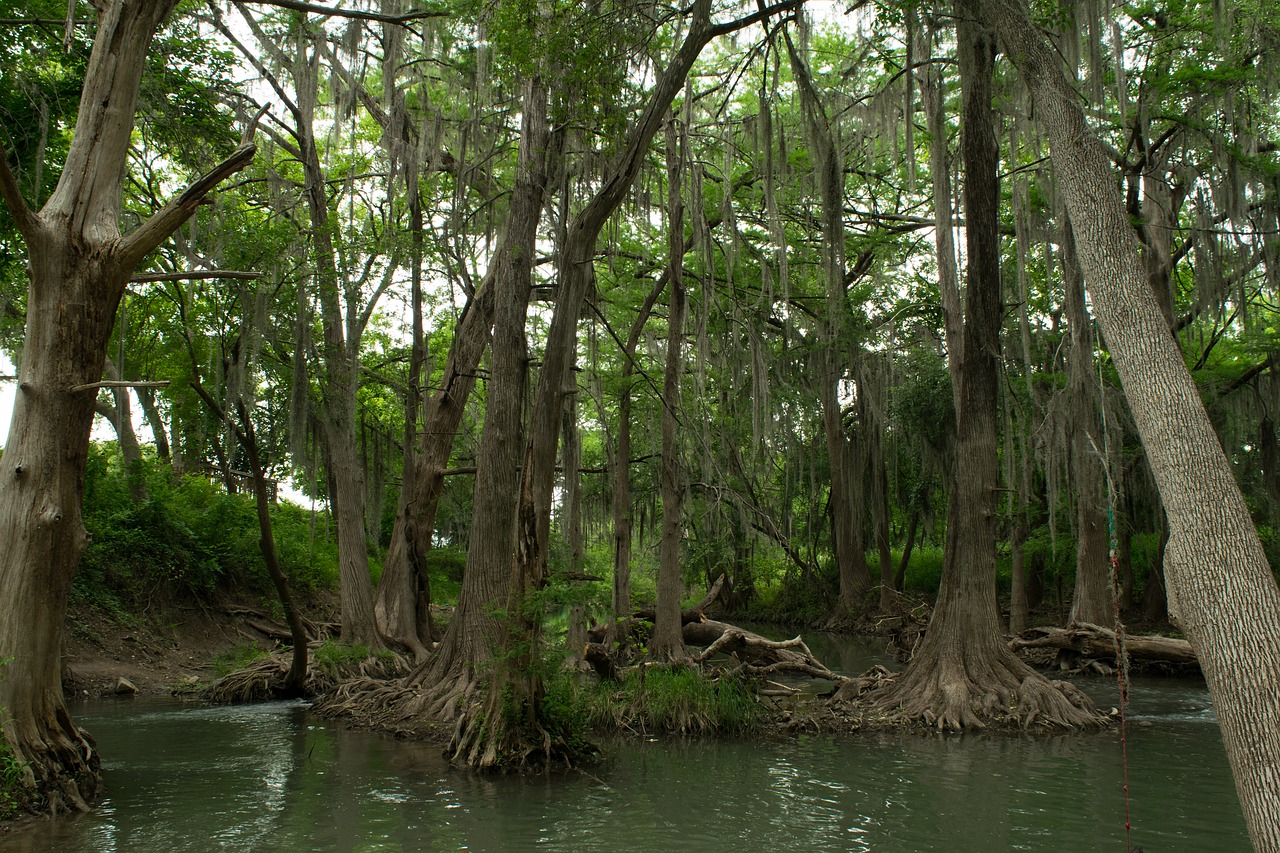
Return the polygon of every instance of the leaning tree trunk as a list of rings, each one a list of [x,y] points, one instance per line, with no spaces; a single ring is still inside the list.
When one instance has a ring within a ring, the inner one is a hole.
[[[975,23],[971,1],[959,0],[958,51],[962,85],[962,146],[966,180],[964,194],[968,265],[962,355],[960,359],[956,446],[941,585],[931,623],[908,668],[875,700],[886,712],[946,729],[961,729],[1011,721],[1066,726],[1088,724],[1096,719],[1092,707],[1079,706],[1015,656],[1003,641],[996,596],[997,436],[997,403],[1001,301],[998,219],[998,148],[991,111],[995,34]]]
[[[1280,593],[1245,502],[1191,377],[1151,290],[1124,205],[1118,196],[1109,158],[1084,118],[1077,99],[1054,54],[1019,0],[980,0],[980,12],[999,30],[1010,56],[1032,94],[1037,122],[1049,139],[1055,178],[1069,209],[1090,294],[1148,457],[1171,526],[1164,567],[1171,605],[1199,658],[1211,693],[1254,849],[1280,852],[1280,787],[1275,783],[1280,762]]]
[[[119,228],[122,187],[141,76],[150,39],[176,3],[172,0],[99,2],[99,21],[71,144],[57,190],[38,214],[28,209],[2,150],[0,154],[0,191],[27,246],[29,283],[25,343],[0,488],[0,639],[0,660],[5,660],[0,686],[4,739],[20,764],[23,805],[32,810],[84,809],[99,793],[99,757],[90,739],[72,721],[61,691],[61,650],[65,611],[75,567],[87,541],[81,511],[89,437],[97,390],[118,305],[131,274],[144,257],[195,211],[199,203],[221,180],[249,163],[255,150],[246,145],[122,239]]]

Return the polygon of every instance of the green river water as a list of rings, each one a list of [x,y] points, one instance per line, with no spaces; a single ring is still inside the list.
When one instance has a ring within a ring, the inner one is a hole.
[[[170,700],[137,698],[81,704],[72,713],[97,738],[108,792],[104,806],[88,815],[46,821],[0,836],[0,851],[139,851],[525,851],[842,851],[984,853],[991,851],[1125,851],[1125,809],[1119,731],[1049,738],[871,735],[774,741],[624,741],[607,745],[608,761],[588,771],[547,777],[489,777],[448,769],[435,747],[356,731],[313,717],[302,702],[212,708]],[[1133,684],[1128,755],[1133,842],[1149,853],[1250,850],[1206,688],[1195,682],[1147,679]],[[834,645],[818,653],[833,664],[857,669],[867,661],[857,649],[842,655]],[[1114,686],[1098,680],[1081,682],[1101,704],[1113,704]]]

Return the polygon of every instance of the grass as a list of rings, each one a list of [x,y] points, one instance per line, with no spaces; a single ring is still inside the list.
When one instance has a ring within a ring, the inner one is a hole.
[[[217,677],[222,678],[233,672],[246,668],[254,663],[267,657],[269,653],[254,644],[246,643],[235,647],[214,657],[212,661],[212,666]]]
[[[761,719],[760,706],[751,690],[742,680],[735,678],[710,679],[696,668],[649,666],[629,670],[619,683],[584,683],[569,675],[557,675],[548,681],[543,716],[559,722],[566,728],[590,729],[605,732],[629,730],[649,734],[705,735],[740,735],[753,730]]]

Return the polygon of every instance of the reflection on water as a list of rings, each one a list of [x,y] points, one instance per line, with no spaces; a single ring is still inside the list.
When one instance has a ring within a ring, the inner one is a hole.
[[[631,742],[612,744],[606,766],[566,776],[498,779],[448,769],[437,748],[349,730],[312,717],[300,702],[218,708],[137,699],[81,705],[76,718],[98,737],[109,798],[97,812],[0,836],[0,851],[280,851],[386,851],[653,850],[816,851],[1088,851],[1123,848],[1124,808],[1118,733],[1050,738],[865,736],[773,742]],[[1134,686],[1129,754],[1134,840],[1150,851],[1229,851],[1250,849],[1204,687],[1148,680]],[[1113,702],[1102,682],[1092,682],[1101,703]]]

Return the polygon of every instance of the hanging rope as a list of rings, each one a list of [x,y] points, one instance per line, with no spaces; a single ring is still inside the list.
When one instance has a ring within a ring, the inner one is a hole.
[[[1130,804],[1128,774],[1126,717],[1129,686],[1129,659],[1125,642],[1125,627],[1121,617],[1121,582],[1118,557],[1118,539],[1116,530],[1115,509],[1117,492],[1110,468],[1108,422],[1104,395],[1105,387],[1102,370],[1102,361],[1100,351],[1096,358],[1098,369],[1099,406],[1101,413],[1103,446],[1101,455],[1104,474],[1106,478],[1108,499],[1107,516],[1115,640],[1119,697],[1118,706],[1122,760],[1122,786],[1125,810],[1125,831],[1126,851],[1132,851]],[[1095,341],[1100,349],[1100,337],[1095,324]]]

